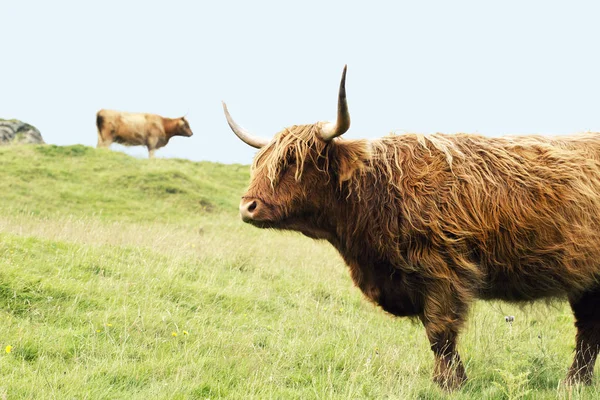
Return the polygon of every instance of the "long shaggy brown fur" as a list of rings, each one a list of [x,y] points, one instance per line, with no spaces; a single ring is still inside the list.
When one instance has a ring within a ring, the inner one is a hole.
[[[553,138],[534,136],[491,138],[474,135],[392,135],[373,141],[335,139],[327,144],[318,136],[319,124],[288,127],[276,136],[270,145],[260,150],[253,163],[251,184],[244,199],[258,199],[262,204],[254,224],[261,227],[297,230],[313,238],[328,240],[336,247],[349,266],[353,280],[366,296],[394,315],[418,317],[422,320],[436,356],[435,380],[446,388],[456,387],[467,379],[454,343],[471,301],[476,298],[527,301],[543,298],[566,297],[572,304],[578,323],[578,350],[568,378],[572,381],[589,381],[600,343],[600,311],[594,311],[600,303],[600,242],[597,235],[600,230],[600,133],[589,133],[571,137]]]

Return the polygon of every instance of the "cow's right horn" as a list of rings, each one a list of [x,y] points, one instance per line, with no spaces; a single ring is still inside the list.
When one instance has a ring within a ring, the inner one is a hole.
[[[260,149],[268,144],[269,140],[259,137],[254,136],[236,123],[233,119],[229,113],[225,102],[222,102],[225,115],[228,123],[233,132],[244,142],[252,147]]]
[[[330,122],[323,125],[321,129],[321,136],[324,141],[330,141],[334,138],[340,136],[348,130],[350,126],[350,117],[346,97],[345,82],[347,67],[345,65],[340,84],[338,98],[338,104],[337,119],[335,123]]]

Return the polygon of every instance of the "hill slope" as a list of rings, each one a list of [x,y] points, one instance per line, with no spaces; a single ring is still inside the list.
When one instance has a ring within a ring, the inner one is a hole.
[[[236,212],[240,196],[248,180],[248,166],[226,165],[204,162],[197,163],[185,160],[171,159],[140,160],[121,153],[78,145],[62,147],[51,145],[0,147],[0,203],[5,210],[30,213],[43,216],[54,215],[97,216],[105,220],[176,222],[188,220],[196,215],[213,212]]]
[[[241,222],[237,213],[238,200],[248,180],[248,167],[173,160],[139,160],[120,153],[77,146],[26,146],[0,149],[0,375],[0,398],[181,399],[231,398],[236,399],[413,399],[510,399],[599,398],[598,386],[568,390],[559,385],[571,360],[574,343],[573,317],[566,303],[520,307],[503,303],[476,303],[459,345],[470,379],[464,388],[449,397],[431,382],[432,356],[422,326],[405,319],[394,319],[368,302],[351,282],[345,265],[330,245],[297,235],[256,229]],[[504,323],[504,315],[515,315],[513,325]]]

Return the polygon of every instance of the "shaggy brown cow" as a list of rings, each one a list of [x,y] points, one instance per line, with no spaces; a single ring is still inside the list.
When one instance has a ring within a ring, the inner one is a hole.
[[[465,382],[466,375],[456,348],[456,339],[473,299],[498,299],[515,302],[549,298],[568,298],[575,316],[577,332],[575,357],[567,377],[567,383],[590,382],[600,345],[600,181],[600,133],[558,138],[534,136],[491,138],[468,134],[424,136],[413,134],[387,136],[377,140],[344,140],[339,138],[350,126],[345,93],[345,68],[339,93],[337,122],[292,126],[280,132],[270,141],[254,137],[235,123],[224,106],[225,114],[232,130],[245,142],[260,149],[253,162],[250,185],[240,204],[242,220],[258,227],[298,231],[312,238],[327,240],[337,249],[349,267],[352,279],[367,297],[393,315],[418,317],[422,321],[435,356],[434,380],[444,388],[453,389]]]
[[[153,158],[155,150],[166,145],[173,136],[180,136],[191,137],[193,134],[188,122],[184,117],[172,119],[153,114],[141,113],[132,113],[109,110],[100,110],[97,114],[96,122],[98,130],[98,142],[97,147],[103,147],[108,148],[113,142],[129,146],[142,145],[147,146],[149,153],[149,157]]]

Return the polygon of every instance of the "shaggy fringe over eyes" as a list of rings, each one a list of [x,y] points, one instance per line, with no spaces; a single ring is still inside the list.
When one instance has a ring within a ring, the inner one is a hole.
[[[358,188],[363,171],[378,169],[389,185],[397,186],[398,174],[402,175],[402,161],[412,149],[395,146],[390,146],[385,138],[379,141],[335,139],[331,144],[334,149],[330,152],[325,151],[327,143],[320,139],[321,123],[306,125],[297,125],[286,128],[276,136],[272,144],[260,150],[253,162],[252,169],[253,176],[265,176],[269,179],[272,189],[276,185],[283,171],[293,162],[296,166],[295,177],[296,181],[300,181],[304,168],[305,162],[309,160],[318,168],[317,159],[324,159],[322,172],[329,178],[329,166],[333,163],[340,180],[340,184],[345,181],[351,181],[349,186]],[[448,164],[452,168],[453,158],[465,156],[454,142],[441,135],[415,135],[416,139],[422,150],[426,150],[432,156],[431,144],[433,148],[443,154]],[[393,140],[393,135],[386,138]]]
[[[276,185],[279,178],[284,170],[292,163],[296,163],[295,180],[300,181],[304,167],[304,163],[309,159],[317,166],[317,157],[324,157],[325,163],[325,168],[324,173],[328,173],[329,160],[326,154],[323,154],[327,143],[320,139],[320,124],[311,124],[309,125],[301,125],[289,127],[277,134],[273,143],[261,149],[255,158],[252,167],[252,172],[253,176],[266,176],[269,180],[273,188]]]

